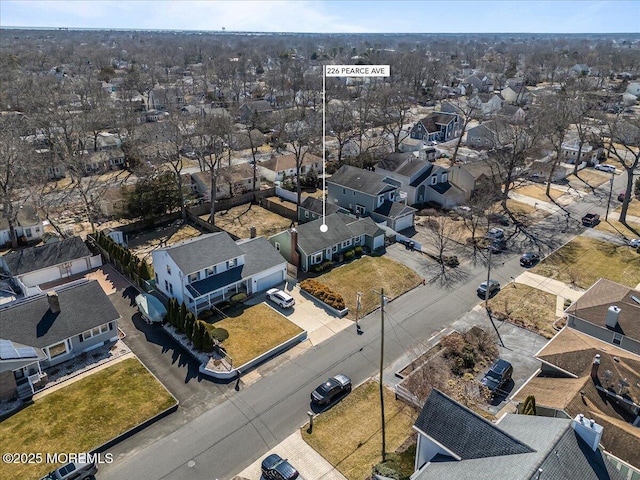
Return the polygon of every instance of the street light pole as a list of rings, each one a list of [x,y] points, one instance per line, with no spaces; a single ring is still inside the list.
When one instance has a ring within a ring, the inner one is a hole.
[[[605,221],[608,221],[608,216],[610,208],[610,203],[611,201],[614,178],[615,173],[613,171],[610,180],[610,189],[608,199],[606,212],[605,217]]]
[[[487,272],[487,278],[486,285],[484,302],[486,311],[489,317],[489,319],[496,333],[502,347],[505,347],[504,343],[494,322],[490,311],[488,306],[488,302],[490,294],[491,267],[492,253],[493,249],[491,245],[489,245],[488,267]],[[488,220],[488,232],[490,229],[490,223]]]

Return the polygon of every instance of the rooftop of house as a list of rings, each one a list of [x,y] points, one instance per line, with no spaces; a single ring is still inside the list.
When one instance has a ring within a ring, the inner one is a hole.
[[[379,236],[385,233],[374,222],[370,217],[357,218],[338,213],[325,216],[325,223],[329,229],[322,234],[319,234],[323,219],[319,219],[299,225],[296,229],[298,236],[298,248],[303,252],[308,255],[327,248],[359,235]]]
[[[152,254],[153,257],[157,252],[166,252],[172,259],[183,274],[187,275],[241,256],[244,252],[239,247],[226,232],[219,232],[204,235],[183,241],[162,249],[155,250]]]
[[[595,283],[575,302],[568,308],[565,312],[585,321],[624,335],[640,341],[640,291],[617,283],[602,277]],[[612,305],[620,308],[617,325],[615,328],[608,327],[605,322],[608,310]]]
[[[260,166],[276,172],[292,169],[296,169],[296,156],[293,154],[286,154],[288,155],[275,156],[266,161],[260,163]],[[306,165],[321,164],[323,159],[319,157],[308,153],[307,152],[302,159],[301,165]]]
[[[375,213],[379,214],[392,219],[397,218],[414,213],[416,209],[399,202],[392,202],[386,199],[382,204],[382,205],[375,209]]]
[[[392,153],[388,155],[376,165],[376,169],[382,169],[406,177],[410,177],[420,172],[425,169],[430,169],[431,165],[429,162],[420,159],[416,157],[413,152],[408,152],[404,153]]]
[[[386,182],[384,176],[374,172],[347,165],[344,165],[326,181],[330,184],[334,184],[371,195],[378,195],[397,188]]]
[[[238,182],[253,178],[253,167],[248,164],[244,163],[220,168],[217,179],[218,186],[225,182]],[[192,176],[197,178],[202,183],[209,188],[210,184],[210,174],[209,170],[204,172],[199,172],[191,174]],[[260,176],[259,171],[257,175],[258,184],[256,188],[259,186],[261,176]]]
[[[437,112],[433,112],[426,117],[422,118],[419,122],[423,125],[427,132],[432,133],[440,131],[440,125],[447,125],[451,122],[454,121],[457,115],[455,113]]]
[[[640,465],[640,451],[635,447],[640,441],[640,430],[629,423],[635,420],[636,415],[619,407],[619,401],[629,401],[640,405],[640,356],[627,351],[570,328],[564,328],[535,356],[546,364],[557,369],[557,377],[546,374],[533,377],[513,398],[522,402],[528,395],[534,395],[537,405],[563,410],[573,417],[580,413],[592,418],[605,427],[602,442],[607,451],[634,465]],[[597,380],[591,379],[591,372],[596,355],[600,355]],[[621,392],[619,383],[622,378],[629,385]],[[609,392],[609,394],[597,388],[598,385]],[[618,398],[619,393],[623,393],[622,398]]]
[[[94,280],[83,279],[56,288],[60,307],[60,313],[52,313],[49,306],[49,302],[46,292],[15,302],[4,308],[0,308],[0,329],[2,337],[21,344],[39,348],[47,347],[97,326],[119,319],[120,316],[98,282]]]
[[[321,199],[309,196],[304,199],[305,200],[301,203],[300,208],[319,214],[323,214],[323,204],[324,206],[325,214],[328,215],[341,211],[346,213],[345,209],[336,205],[327,202],[325,205]]]
[[[195,297],[203,295],[261,272],[273,267],[284,264],[285,260],[265,237],[256,237],[251,239],[242,239],[234,242],[245,257],[245,262],[218,275],[214,275],[190,284],[187,288]]]
[[[439,454],[415,476],[413,480],[494,480],[498,471],[500,478],[515,480],[534,480],[541,470],[547,474],[544,478],[562,479],[575,478],[593,480],[621,480],[622,476],[609,461],[604,458],[599,450],[594,451],[579,437],[568,419],[524,415],[506,414],[496,426],[438,391],[434,389],[424,406],[414,426],[418,432],[435,441],[451,454]]]
[[[24,227],[28,227],[36,225],[40,223],[40,219],[35,208],[30,204],[25,204],[21,206],[19,205],[13,205],[18,211],[17,220],[17,224]],[[5,215],[0,214],[0,230],[8,229],[9,225]]]
[[[56,242],[48,243],[44,245],[22,249],[7,253],[3,258],[7,265],[9,275],[16,276],[54,266],[92,255],[88,248],[80,237],[72,237]]]

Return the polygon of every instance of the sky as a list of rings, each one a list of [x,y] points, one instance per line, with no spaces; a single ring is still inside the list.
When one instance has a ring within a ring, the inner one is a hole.
[[[640,0],[542,0],[538,1],[518,0],[485,1],[481,0],[411,0],[407,1],[363,0],[264,0],[260,1],[212,0],[137,0],[69,0],[0,0],[0,27],[20,27],[132,29],[231,31],[344,33],[486,33],[640,33]]]

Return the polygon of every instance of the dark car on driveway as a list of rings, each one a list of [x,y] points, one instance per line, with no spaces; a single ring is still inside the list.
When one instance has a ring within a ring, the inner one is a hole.
[[[540,255],[534,252],[525,252],[520,258],[520,265],[524,267],[529,267],[534,265],[538,262],[540,261]]]
[[[497,393],[511,380],[513,372],[512,364],[505,360],[498,359],[491,367],[484,376],[481,381],[481,384],[487,388],[493,393]]]
[[[311,394],[311,401],[313,404],[321,406],[330,404],[332,402],[337,398],[344,393],[347,393],[351,391],[352,385],[351,379],[347,376],[343,374],[339,374],[330,378],[325,382],[316,388]]]
[[[491,297],[500,290],[500,284],[497,280],[489,279],[489,287],[488,289],[489,293],[489,297]],[[481,283],[477,289],[477,293],[480,297],[484,299],[487,292],[487,281]]]
[[[302,480],[298,472],[286,459],[282,459],[278,454],[271,454],[264,459],[261,464],[261,469],[263,477],[267,480],[291,480],[298,479]]]

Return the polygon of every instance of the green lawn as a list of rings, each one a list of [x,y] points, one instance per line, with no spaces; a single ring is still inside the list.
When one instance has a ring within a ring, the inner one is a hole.
[[[264,304],[259,304],[254,306],[227,311],[228,318],[218,321],[210,325],[228,330],[229,336],[222,344],[228,354],[232,358],[234,366],[240,366],[290,339],[303,331],[303,330],[272,308]]]
[[[0,453],[54,453],[87,452],[145,421],[175,404],[176,400],[137,359],[127,359],[38,399],[31,405],[0,423]],[[18,465],[4,463],[0,464],[0,479],[20,479],[39,478],[59,466],[47,463]]]
[[[348,318],[354,319],[356,311],[357,292],[363,292],[361,303],[360,318],[375,309],[380,303],[380,295],[373,291],[379,292],[382,287],[386,297],[391,300],[419,284],[423,279],[409,268],[385,257],[379,257],[365,256],[346,265],[335,268],[329,272],[320,276],[317,280],[343,296],[346,305],[349,309]]]
[[[308,433],[306,426],[301,431],[303,439],[344,475],[348,480],[361,480],[369,477],[372,467],[381,461],[381,429],[379,384],[375,382],[368,382],[356,389],[336,405],[315,418],[312,433]],[[395,399],[393,392],[384,387],[386,439],[386,451],[391,454],[405,442],[413,432],[412,426],[418,413],[403,402]],[[410,475],[413,471],[413,458],[407,459],[412,455],[390,455],[389,460],[402,467],[404,476]]]
[[[501,319],[505,320],[539,334],[547,338],[551,338],[557,333],[552,324],[556,319],[556,295],[551,294],[523,284],[517,284],[515,288],[512,283],[503,288],[495,297],[489,300],[489,306],[494,315]]]
[[[586,237],[577,237],[558,250],[532,269],[532,272],[587,289],[596,281],[602,277],[634,288],[640,281],[640,256],[631,248],[627,246],[617,246],[611,243]]]

